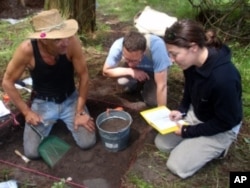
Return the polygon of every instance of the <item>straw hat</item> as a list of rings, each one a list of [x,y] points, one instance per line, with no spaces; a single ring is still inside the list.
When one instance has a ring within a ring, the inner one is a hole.
[[[29,35],[28,38],[41,39],[50,39],[67,38],[74,35],[77,32],[78,28],[78,24],[76,20],[72,19],[67,20],[63,20],[58,10],[54,9],[43,11],[42,11],[32,18],[31,22],[34,32]]]

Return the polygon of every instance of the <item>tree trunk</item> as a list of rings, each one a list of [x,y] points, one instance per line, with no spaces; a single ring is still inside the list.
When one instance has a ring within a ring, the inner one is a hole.
[[[96,17],[95,10],[95,6],[96,0],[75,0],[74,3],[74,7],[73,12],[72,10],[73,15],[72,17],[76,19],[78,21],[80,30],[86,33],[93,33],[95,30],[96,22],[95,24]]]
[[[96,0],[45,0],[45,9],[50,9],[54,8],[59,9],[64,18],[72,18],[77,20],[79,25],[79,34],[84,33],[92,33],[95,31],[96,23]]]

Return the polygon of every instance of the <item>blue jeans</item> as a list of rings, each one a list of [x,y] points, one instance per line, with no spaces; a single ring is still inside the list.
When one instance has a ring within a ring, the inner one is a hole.
[[[38,99],[34,99],[31,106],[32,111],[38,113],[43,119],[43,123],[41,123],[36,127],[38,130],[44,137],[49,135],[54,123],[60,118],[66,125],[68,129],[71,133],[76,143],[79,147],[83,149],[87,149],[93,146],[96,142],[96,137],[95,133],[91,133],[81,126],[76,130],[74,130],[74,124],[75,112],[77,101],[78,94],[75,90],[75,92],[63,102],[61,104],[57,104],[53,102]],[[24,153],[27,157],[31,158],[35,158],[39,157],[38,148],[41,141],[41,137],[30,127],[30,125],[25,124],[24,135],[23,139],[24,149]],[[85,105],[85,109],[87,112],[87,108]]]

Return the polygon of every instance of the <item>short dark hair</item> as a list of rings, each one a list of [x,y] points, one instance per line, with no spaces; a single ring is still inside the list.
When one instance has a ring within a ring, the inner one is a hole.
[[[140,33],[135,31],[131,31],[127,33],[124,37],[123,43],[123,47],[125,47],[127,51],[131,52],[134,51],[139,51],[139,50],[144,52],[146,49],[146,39],[143,34]]]

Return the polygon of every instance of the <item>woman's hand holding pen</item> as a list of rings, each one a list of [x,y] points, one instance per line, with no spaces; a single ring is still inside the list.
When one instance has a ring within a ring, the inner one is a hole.
[[[184,114],[179,111],[175,110],[174,110],[172,111],[171,111],[169,115],[170,119],[170,120],[178,122],[177,121],[181,119],[182,119],[183,115]]]
[[[181,136],[181,132],[183,124],[178,123],[178,121],[182,119],[183,117],[183,113],[179,112],[181,111],[174,110],[170,112],[169,116],[171,120],[176,122],[179,128],[179,129],[175,131],[175,134]]]

